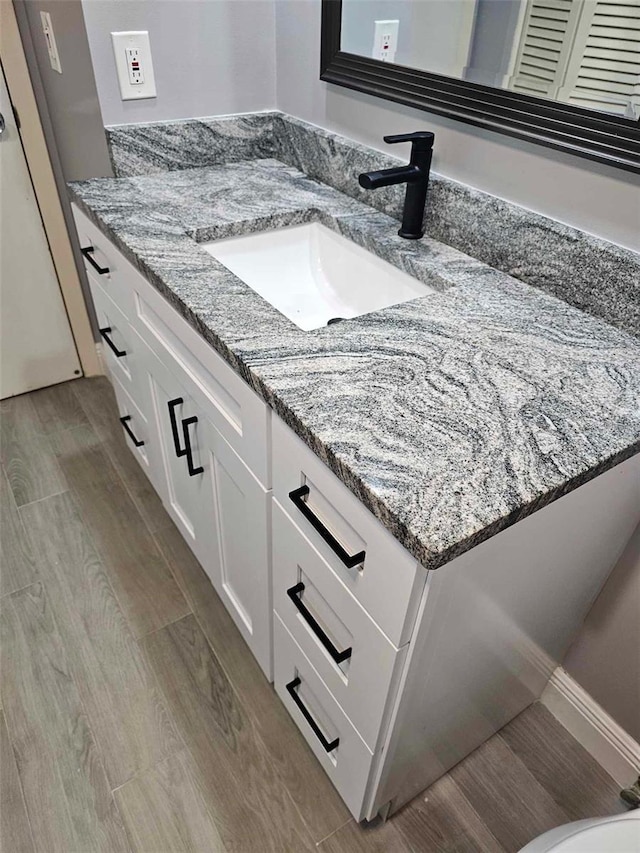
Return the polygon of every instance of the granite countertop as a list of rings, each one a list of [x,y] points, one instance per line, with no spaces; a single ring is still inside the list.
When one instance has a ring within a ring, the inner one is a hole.
[[[222,165],[130,177],[86,181],[71,184],[72,199],[212,346],[224,357],[427,569],[434,569],[640,450],[640,340],[539,290],[435,240],[407,241],[397,237],[397,221],[271,157]],[[433,287],[437,293],[312,332],[300,330],[200,247],[197,243],[307,221],[320,221]]]

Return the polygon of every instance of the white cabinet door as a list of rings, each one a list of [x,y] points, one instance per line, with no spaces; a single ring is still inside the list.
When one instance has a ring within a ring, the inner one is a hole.
[[[148,398],[142,407],[152,412],[157,425],[165,472],[165,482],[161,495],[168,511],[208,575],[240,631],[266,675],[271,681],[271,593],[269,535],[270,494],[242,461],[190,395],[188,380],[175,378],[180,368],[169,369],[139,338],[142,349],[143,384]]]
[[[183,386],[170,370],[140,341],[140,353],[139,366],[142,373],[141,389],[142,399],[141,409],[155,421],[164,473],[163,481],[160,486],[160,493],[167,510],[180,530],[183,536],[201,563],[208,552],[208,531],[211,515],[211,492],[208,473],[203,463],[204,457],[203,441],[204,427],[202,414]]]
[[[271,595],[271,583],[269,538],[270,520],[270,495],[209,420],[204,419],[201,436],[201,463],[205,468],[210,491],[211,515],[206,528],[209,536],[207,552],[200,560],[215,588],[268,679],[272,680]]]

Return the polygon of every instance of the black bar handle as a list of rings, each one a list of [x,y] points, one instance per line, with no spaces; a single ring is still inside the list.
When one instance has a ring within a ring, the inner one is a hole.
[[[290,598],[307,623],[316,635],[335,663],[339,664],[350,658],[352,654],[352,646],[340,652],[333,644],[328,636],[301,600],[300,596],[305,588],[304,582],[300,582],[286,591]]]
[[[330,742],[327,740],[319,727],[301,700],[295,689],[301,684],[301,679],[297,677],[285,685],[286,689],[302,714],[307,721],[324,748],[326,752],[330,752],[339,745],[339,737]]]
[[[308,496],[310,491],[308,485],[303,485],[289,493],[289,498],[339,558],[347,568],[353,568],[363,563],[365,559],[365,550],[350,555],[316,515],[312,512],[304,498]]]
[[[195,467],[193,461],[192,450],[189,432],[189,426],[198,422],[197,416],[193,416],[182,420],[184,444],[185,445],[184,452],[187,462],[188,472],[190,476],[194,476],[204,472],[204,468],[200,466]]]
[[[168,407],[172,434],[176,456],[179,458],[186,455],[186,448],[181,448],[179,433],[175,411],[175,409],[178,405],[182,405],[184,401],[182,397],[171,400],[167,402]]]
[[[83,247],[81,249],[81,253],[84,257],[90,264],[100,275],[104,275],[110,273],[109,267],[103,267],[98,264],[93,257],[93,253],[95,252],[95,247],[91,246]]]
[[[132,416],[128,415],[119,418],[120,422],[132,441],[135,447],[141,447],[146,443],[142,440],[138,440],[129,425],[129,420],[131,422]]]
[[[127,354],[125,350],[120,350],[114,343],[108,335],[113,332],[111,327],[106,327],[98,329],[101,335],[109,347],[118,358],[124,357]]]
[[[393,144],[407,142],[412,142],[418,151],[424,152],[429,150],[433,147],[435,135],[431,132],[427,131],[418,131],[409,133],[388,135],[383,137],[384,142],[388,144]]]

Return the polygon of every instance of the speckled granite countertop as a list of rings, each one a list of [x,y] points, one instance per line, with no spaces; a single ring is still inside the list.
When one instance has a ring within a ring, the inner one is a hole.
[[[398,222],[272,158],[125,178],[92,180],[71,185],[72,199],[319,456],[426,568],[434,569],[640,450],[640,340],[435,240],[405,241],[396,236]],[[303,332],[198,246],[198,242],[312,220],[320,221],[434,287],[438,293],[315,331]]]

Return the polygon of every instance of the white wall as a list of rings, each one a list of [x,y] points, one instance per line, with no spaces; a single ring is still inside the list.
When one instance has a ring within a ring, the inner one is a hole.
[[[640,526],[638,526],[586,619],[583,628],[563,663],[565,669],[634,739],[640,742],[640,716],[638,709],[640,698]]]
[[[274,58],[275,16],[274,0],[102,0],[82,0],[84,15],[104,124],[165,120],[260,110],[275,107],[275,62]],[[128,30],[149,30],[158,98],[135,101],[122,101],[119,93],[110,33]]]
[[[50,131],[53,135],[64,179],[70,181],[112,174],[92,67],[92,61],[87,43],[81,5],[75,0],[23,0],[15,5],[16,15],[45,132]],[[41,10],[50,13],[62,69],[62,75],[51,68],[40,18]]]
[[[355,0],[343,0],[342,17],[341,48],[347,52],[362,56],[371,56],[376,20],[399,20],[398,48],[395,58],[395,63],[444,75],[461,77],[468,58],[475,11],[475,0],[458,0],[454,2],[443,2],[438,0]]]
[[[384,148],[382,135],[424,128],[436,132],[433,167],[435,171],[630,248],[640,249],[640,176],[522,141],[324,83],[319,80],[320,0],[276,0],[277,76],[277,104],[280,109],[380,149]],[[397,146],[392,153],[401,154]]]

